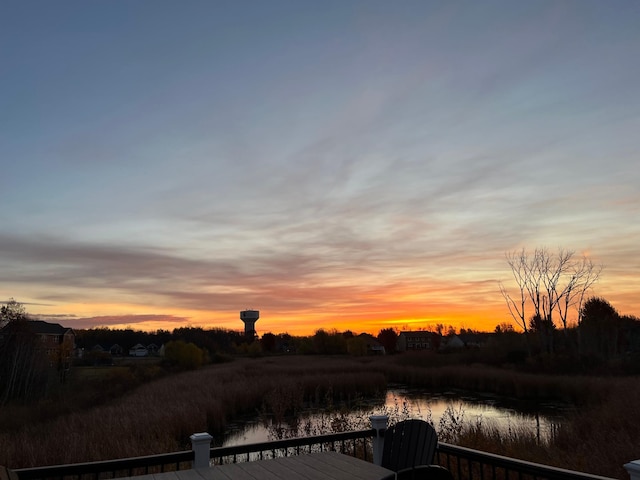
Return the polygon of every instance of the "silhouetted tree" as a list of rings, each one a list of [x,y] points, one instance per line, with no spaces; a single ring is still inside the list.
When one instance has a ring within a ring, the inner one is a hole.
[[[347,351],[350,355],[357,356],[363,356],[367,355],[367,341],[365,337],[359,336],[352,336],[346,340]]]
[[[548,352],[553,352],[553,340],[555,329],[554,323],[548,318],[543,318],[538,314],[531,316],[529,323],[530,331],[538,336],[541,348]]]
[[[620,316],[616,310],[609,302],[602,298],[596,297],[592,297],[585,302],[582,313],[582,320],[579,328],[583,333],[585,348],[589,351],[602,355],[606,358],[610,358],[618,353],[618,346],[620,331]]]
[[[315,353],[324,354],[343,354],[347,353],[347,347],[346,338],[341,334],[335,330],[328,332],[323,329],[318,329],[313,336],[313,344]]]
[[[513,325],[506,322],[503,322],[495,326],[494,333],[500,334],[505,333],[510,333],[515,332]]]
[[[499,284],[501,293],[505,299],[510,314],[518,326],[523,329],[527,343],[527,348],[530,353],[528,334],[528,325],[526,319],[526,306],[528,295],[529,272],[532,268],[531,263],[524,249],[519,252],[507,252],[505,256],[515,281],[518,291],[518,297],[514,299],[502,283]]]
[[[524,249],[519,251],[509,252],[505,255],[518,289],[518,298],[513,298],[502,282],[499,289],[506,301],[511,316],[527,335],[530,327],[525,320],[527,318],[525,310],[528,303],[533,309],[533,318],[537,318],[541,322],[550,322],[544,327],[547,332],[554,323],[553,317],[554,311],[558,313],[566,339],[568,325],[567,320],[568,312],[571,307],[576,308],[580,318],[580,307],[585,294],[599,277],[602,267],[596,267],[590,259],[585,256],[575,260],[573,251],[559,249],[555,255],[542,248],[536,248],[531,254]]]
[[[396,331],[392,328],[385,328],[380,331],[377,336],[377,339],[384,348],[387,353],[394,353],[396,350],[398,335]]]
[[[584,256],[579,260],[571,264],[569,273],[570,277],[563,290],[564,295],[560,296],[557,303],[558,311],[566,337],[567,327],[567,313],[571,307],[575,307],[578,313],[577,321],[578,327],[582,319],[582,306],[584,302],[584,297],[598,279],[602,270],[602,266],[596,266],[590,258]]]
[[[266,333],[261,337],[261,341],[262,351],[271,353],[275,351],[276,347],[276,343],[277,337],[272,333]]]
[[[204,364],[206,357],[205,352],[194,344],[179,340],[168,342],[165,346],[165,361],[184,369],[196,369]]]
[[[23,305],[15,300],[14,298],[10,298],[0,309],[0,328],[13,321],[26,319],[26,311]]]

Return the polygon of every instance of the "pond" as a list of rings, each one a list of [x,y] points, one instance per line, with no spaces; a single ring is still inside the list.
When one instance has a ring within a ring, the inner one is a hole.
[[[430,421],[443,435],[447,429],[458,428],[463,424],[495,429],[505,436],[519,432],[527,432],[534,435],[541,441],[548,440],[569,410],[566,406],[554,404],[541,404],[533,405],[493,396],[464,395],[456,392],[446,392],[438,394],[399,386],[394,386],[378,398],[371,399],[355,408],[348,410],[335,410],[328,411],[310,410],[290,419],[285,423],[277,424],[270,418],[248,418],[228,426],[227,432],[223,437],[215,439],[216,446],[228,446],[271,441],[278,439],[370,428],[369,415],[388,414],[392,422],[408,418],[419,418]]]

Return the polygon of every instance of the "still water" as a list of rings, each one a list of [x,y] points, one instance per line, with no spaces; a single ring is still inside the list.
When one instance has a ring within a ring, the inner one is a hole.
[[[524,430],[532,433],[542,440],[547,440],[569,410],[565,406],[549,404],[525,404],[489,396],[468,396],[452,392],[436,394],[414,389],[395,387],[388,389],[385,395],[350,410],[339,413],[314,410],[306,411],[287,424],[275,426],[271,418],[252,418],[230,425],[223,438],[216,439],[216,445],[227,446],[270,441],[284,437],[316,435],[335,431],[371,428],[367,418],[371,415],[388,414],[392,420],[401,420],[407,418],[419,418],[432,422],[438,431],[442,421],[450,426],[452,422],[495,428],[503,434]]]

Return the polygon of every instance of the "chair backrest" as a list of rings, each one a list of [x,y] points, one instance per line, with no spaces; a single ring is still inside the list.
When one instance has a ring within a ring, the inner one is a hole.
[[[437,434],[432,426],[427,421],[413,419],[400,422],[387,429],[384,434],[382,466],[396,472],[402,469],[411,468],[420,465],[429,465],[433,463],[437,446]]]

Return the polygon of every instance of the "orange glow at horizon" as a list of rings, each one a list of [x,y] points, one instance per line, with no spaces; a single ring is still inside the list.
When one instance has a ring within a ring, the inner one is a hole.
[[[414,330],[435,328],[438,324],[481,331],[493,331],[497,325],[507,322],[517,330],[521,329],[510,315],[495,281],[469,280],[462,282],[413,279],[386,285],[330,286],[279,289],[270,285],[258,296],[250,297],[242,304],[231,300],[222,308],[181,308],[175,304],[136,303],[119,301],[96,303],[90,302],[47,305],[24,301],[28,313],[73,328],[106,327],[116,329],[128,328],[147,331],[168,330],[183,327],[221,328],[236,331],[243,331],[243,325],[238,312],[250,307],[261,312],[256,328],[259,335],[266,333],[300,335],[311,335],[319,329],[377,334],[381,329]],[[635,295],[631,284],[621,286],[604,281],[590,294],[607,299],[621,315],[637,315],[640,310],[640,301]]]
[[[492,331],[496,325],[509,319],[501,303],[493,308],[471,309],[467,306],[456,306],[442,303],[429,306],[408,303],[399,305],[395,301],[387,302],[381,301],[374,306],[345,306],[324,311],[302,310],[294,312],[272,310],[268,308],[254,307],[261,312],[256,328],[259,334],[270,333],[287,333],[300,336],[311,335],[319,329],[376,334],[385,327],[400,330],[415,330],[432,328],[439,324],[461,328],[471,328],[482,331]],[[154,331],[159,329],[166,330],[182,327],[219,328],[240,331],[244,328],[239,316],[242,306],[236,311],[200,311],[172,309],[162,314],[150,314],[155,308],[131,304],[69,304],[64,306],[68,317],[59,321],[72,328],[79,322],[90,323],[76,328],[107,327],[113,329],[130,328],[134,330]],[[46,317],[47,313],[40,308],[32,308],[29,313]]]

